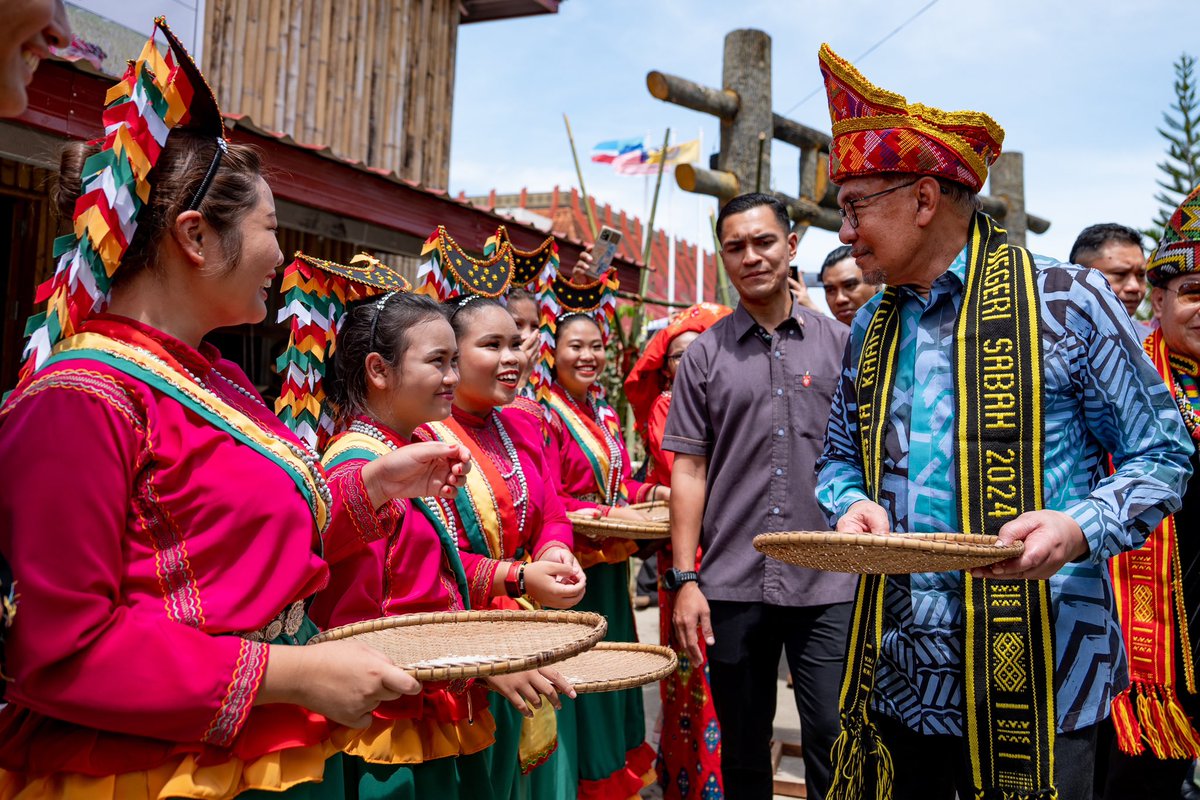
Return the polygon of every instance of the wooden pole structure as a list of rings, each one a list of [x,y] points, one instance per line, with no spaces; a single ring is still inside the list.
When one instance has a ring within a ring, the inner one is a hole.
[[[1024,247],[1026,243],[1027,233],[1024,192],[1023,187],[1023,154],[1018,152],[1008,152],[1002,154],[993,165],[989,174],[991,196],[1002,201],[1006,207],[1005,224],[1009,242],[1014,245]],[[1032,218],[1028,227],[1033,229]]]
[[[738,99],[738,107],[733,119],[720,126],[720,150],[717,169],[736,175],[739,187],[770,186],[771,180],[769,148],[762,147],[758,137],[761,132],[769,137],[773,136],[774,125],[771,101],[771,39],[765,32],[751,29],[738,29],[728,34],[724,41],[723,90],[734,94]]]
[[[594,242],[598,234],[599,230],[594,212],[589,201],[579,160],[568,116],[565,112],[563,116],[570,145],[575,168],[580,186],[583,202]]]
[[[798,198],[772,191],[787,205],[798,232],[810,226],[836,231],[841,226],[836,201],[837,187],[826,180],[831,135],[771,112],[770,38],[760,31],[735,30],[726,37],[724,47],[723,88],[717,89],[658,71],[648,72],[646,80],[649,93],[658,99],[715,116],[722,121],[717,169],[707,169],[694,165],[681,165],[675,172],[677,182],[683,190],[716,197],[720,205],[751,187],[770,187],[769,148],[763,144],[763,167],[759,174],[757,157],[761,135],[796,146],[801,150]],[[1023,175],[1014,156],[1006,167],[1003,155],[993,168],[992,195],[979,195],[983,210],[1011,231],[1043,233],[1051,226],[1049,220],[1027,213],[1024,208]]]

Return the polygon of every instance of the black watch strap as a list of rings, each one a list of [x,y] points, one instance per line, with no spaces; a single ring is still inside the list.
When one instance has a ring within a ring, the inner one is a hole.
[[[670,591],[676,591],[682,587],[685,583],[698,581],[698,572],[694,571],[681,571],[672,567],[664,575],[663,582],[664,588]]]

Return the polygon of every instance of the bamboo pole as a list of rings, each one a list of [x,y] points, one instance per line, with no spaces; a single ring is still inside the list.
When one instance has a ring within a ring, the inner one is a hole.
[[[715,251],[717,289],[718,299],[723,305],[731,306],[730,286],[721,255],[721,246],[717,232],[715,216],[710,212],[709,216]]]
[[[329,68],[334,36],[332,20],[332,3],[321,0],[316,0],[321,8],[320,39],[320,51],[318,57],[316,75],[313,91],[315,96],[314,109],[312,116],[311,136],[316,143],[327,144],[327,127],[325,123],[328,110],[329,88]]]
[[[308,40],[302,38],[302,32],[308,20],[308,16],[305,12],[303,0],[291,0],[290,7],[286,51],[286,76],[282,98],[282,113],[283,129],[293,136],[297,135],[297,113],[304,93],[301,81],[301,64],[306,62]]]
[[[263,66],[257,74],[257,84],[262,87],[260,116],[255,119],[261,124],[276,131],[280,127],[276,119],[276,106],[275,102],[279,80],[278,70],[279,64],[279,32],[282,26],[282,11],[279,0],[269,0],[266,13],[265,36],[263,37],[264,53]]]
[[[598,236],[599,230],[594,212],[588,200],[588,196],[571,128],[567,114],[564,111],[563,116],[575,168],[579,182],[583,201],[593,240]]]
[[[762,175],[765,143],[767,138],[765,133],[760,131],[758,135],[758,144],[755,188],[755,192],[762,192]]]
[[[249,23],[246,0],[232,0],[234,20],[233,53],[242,57],[231,57],[232,75],[228,91],[225,95],[226,107],[238,109],[240,113],[249,113],[247,97],[243,90],[244,84],[244,72],[246,61],[246,51],[245,47],[247,30]]]
[[[654,226],[662,179],[667,160],[670,136],[670,127],[665,131],[654,191],[646,230],[642,257],[644,268],[639,277],[639,297],[645,297],[648,291],[653,240],[655,232]],[[632,325],[631,336],[635,342],[644,323],[643,305],[638,305],[635,309]],[[670,241],[668,236],[668,246],[670,246]]]

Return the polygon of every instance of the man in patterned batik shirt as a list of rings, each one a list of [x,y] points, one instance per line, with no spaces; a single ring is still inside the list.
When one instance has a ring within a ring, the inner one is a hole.
[[[834,128],[830,167],[843,217],[840,234],[865,274],[888,285],[856,315],[818,469],[818,499],[840,532],[953,532],[967,529],[969,486],[1010,471],[1003,461],[958,463],[959,450],[978,456],[959,416],[973,422],[979,409],[963,399],[973,394],[998,428],[1010,427],[1007,413],[1025,382],[1040,387],[1028,423],[1037,433],[1005,451],[1017,464],[1032,461],[1036,500],[997,529],[1001,542],[1024,541],[1024,554],[980,570],[888,576],[880,584],[881,633],[867,666],[875,677],[857,717],[843,700],[845,750],[869,764],[845,762],[853,784],[841,797],[858,797],[864,786],[891,780],[893,798],[1044,797],[1052,784],[1061,800],[1091,800],[1097,723],[1108,715],[1111,701],[1129,682],[1108,570],[1108,558],[1138,547],[1166,515],[1178,510],[1192,451],[1172,397],[1144,353],[1131,319],[1100,273],[1010,249],[998,266],[1029,276],[1008,295],[993,293],[1009,272],[989,273],[997,264],[978,256],[1001,231],[978,207],[977,195],[1000,148],[1004,132],[986,114],[932,110],[874,86],[825,46],[820,54]],[[971,591],[1002,582],[977,578],[1015,579],[1015,587],[1045,596],[1049,609],[1016,640],[1045,655],[1016,662],[1013,671],[974,671],[1004,637],[972,639],[967,619],[979,630],[980,606]],[[1029,664],[1045,665],[1040,720],[1034,713],[1032,756],[1009,753],[1012,734],[979,721],[1009,710],[988,705],[1001,690],[1026,691],[1038,671]],[[987,326],[1014,307],[1037,310],[1025,320],[1032,335],[982,340],[981,375],[963,369],[964,328]],[[883,395],[861,395],[887,354],[893,353]],[[1009,356],[1028,355],[1027,373],[992,375],[988,367],[1013,364]],[[864,340],[892,342],[892,349],[863,358]],[[862,419],[880,434],[877,439],[859,438]],[[876,319],[889,319],[894,333],[881,334]],[[848,673],[865,671],[851,651]]]

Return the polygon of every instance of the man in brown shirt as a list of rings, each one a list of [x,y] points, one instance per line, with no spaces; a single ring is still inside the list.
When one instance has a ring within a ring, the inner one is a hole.
[[[753,536],[767,531],[824,530],[828,525],[815,497],[815,462],[819,456],[848,333],[847,327],[795,303],[787,287],[787,269],[798,245],[783,205],[766,194],[747,194],[733,199],[722,209],[717,225],[724,263],[741,300],[734,313],[703,333],[685,352],[675,380],[663,448],[677,453],[672,475],[671,511],[674,564],[664,583],[678,589],[673,621],[677,638],[699,664],[698,631],[706,638],[713,698],[722,732],[722,770],[727,798],[770,798],[774,790],[769,748],[776,702],[776,670],[782,649],[786,651],[801,720],[808,797],[821,800],[830,783],[830,749],[838,731],[837,703],[855,576],[811,571],[768,559],[752,548]],[[697,544],[703,549],[703,566],[695,576]]]

